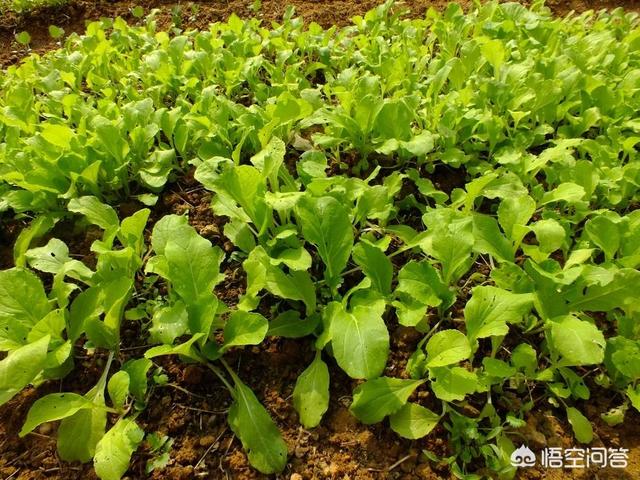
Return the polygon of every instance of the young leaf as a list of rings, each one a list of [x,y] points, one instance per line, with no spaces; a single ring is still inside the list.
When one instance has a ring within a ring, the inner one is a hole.
[[[390,416],[390,426],[396,433],[405,438],[415,440],[423,437],[430,433],[437,425],[441,417],[428,409],[415,403],[407,403],[398,411]]]
[[[464,400],[466,395],[474,393],[478,388],[478,379],[475,373],[469,371],[461,367],[455,367],[451,368],[445,367],[431,369],[432,380],[431,387],[435,395],[440,399],[447,402]]]
[[[300,338],[311,334],[316,328],[320,321],[320,317],[317,313],[304,319],[300,319],[300,313],[294,310],[287,310],[270,322],[267,336],[279,336],[287,338]]]
[[[476,339],[494,336],[505,336],[508,332],[508,324],[520,323],[524,315],[531,310],[533,303],[533,294],[515,294],[495,287],[481,286],[473,289],[471,299],[467,302],[464,311],[468,340],[473,343]]]
[[[390,260],[381,249],[365,241],[361,241],[353,248],[353,259],[371,281],[374,288],[383,295],[388,295],[390,292],[393,273],[393,267]]]
[[[115,408],[121,410],[123,407],[129,393],[130,381],[129,374],[125,371],[122,370],[115,373],[108,381],[107,389],[112,403]]]
[[[3,405],[22,389],[35,380],[46,366],[47,354],[50,338],[48,335],[34,342],[21,347],[9,353],[7,357],[0,362],[0,405]]]
[[[634,387],[633,385],[629,385],[626,390],[626,394],[630,401],[632,406],[638,411],[640,411],[640,387]]]
[[[623,308],[637,301],[637,286],[640,281],[640,271],[634,269],[626,268],[616,271],[612,280],[603,285],[599,284],[594,285],[587,288],[582,296],[569,305],[572,311],[609,311],[618,308]]]
[[[81,410],[95,408],[96,406],[91,400],[83,396],[72,393],[56,393],[47,395],[39,399],[31,406],[24,424],[20,432],[20,437],[23,437],[41,424],[69,417]]]
[[[293,400],[294,406],[300,417],[300,421],[305,428],[313,428],[318,426],[329,405],[329,384],[330,380],[328,367],[318,354],[307,369],[301,373],[297,380],[293,393]]]
[[[233,346],[252,345],[258,345],[265,337],[269,327],[267,319],[263,316],[257,313],[250,313],[239,310],[235,310],[230,316],[224,327],[224,340],[223,351]]]
[[[494,258],[502,262],[514,262],[514,250],[511,244],[500,231],[497,221],[492,217],[486,215],[475,213],[473,216],[473,234],[475,238],[475,242],[473,248],[476,252],[490,255]]]
[[[102,438],[97,444],[94,459],[94,466],[96,473],[101,480],[119,480],[124,475],[128,468],[131,457],[144,437],[144,431],[138,426],[134,420],[127,418],[121,418]]]
[[[339,366],[352,378],[362,378],[369,379],[379,376],[385,367],[389,350],[389,333],[382,317],[385,309],[385,303],[382,299],[365,306],[361,304],[353,308],[351,312],[347,312],[341,304],[335,302],[328,305],[327,310],[329,317],[331,342],[334,355]]]
[[[425,380],[410,380],[387,377],[380,377],[366,382],[358,386],[354,391],[353,402],[349,410],[361,421],[366,424],[373,424],[381,421],[388,415],[394,414],[404,406],[409,397],[418,386],[425,382]]]
[[[350,256],[353,245],[353,233],[351,223],[346,209],[333,197],[324,197],[316,198],[307,196],[301,199],[296,208],[296,213],[305,239],[316,247],[320,256],[326,267],[325,278],[329,286],[335,289],[340,281],[339,275],[344,269]]]
[[[272,474],[281,472],[285,467],[287,460],[287,447],[277,427],[266,410],[260,403],[251,389],[235,377],[235,399],[228,413],[228,423],[235,434],[241,441],[243,447],[247,452],[250,464],[263,474]]]
[[[103,203],[97,198],[93,196],[85,196],[70,200],[68,206],[68,210],[75,213],[79,213],[85,216],[89,222],[100,227],[106,231],[111,231],[117,229],[120,223],[117,214],[113,208]]]
[[[243,264],[245,270],[247,274],[247,290],[244,298],[239,308],[252,309],[257,305],[257,295],[262,289],[266,289],[275,295],[287,299],[304,301],[308,314],[315,310],[316,300],[315,287],[308,273],[303,271],[293,271],[287,275],[278,266],[274,266],[263,247],[259,246],[253,250]]]
[[[427,260],[419,261],[411,261],[404,265],[398,274],[398,285],[395,291],[396,300],[393,304],[397,311],[399,322],[406,326],[416,326],[422,321],[429,306],[437,306],[442,305],[448,308],[454,299],[454,295],[442,281],[438,272]]]
[[[158,342],[170,345],[173,344],[174,340],[187,332],[188,328],[188,315],[187,310],[183,302],[179,301],[172,306],[168,306],[160,308],[154,312],[152,319],[152,324],[149,330],[152,342]]]
[[[521,195],[519,196],[508,196],[503,198],[498,209],[498,218],[500,225],[507,236],[517,248],[528,230],[526,226],[536,210],[536,202],[528,195]]]
[[[549,340],[552,351],[558,359],[557,363],[561,366],[574,366],[598,364],[603,361],[606,342],[603,333],[592,323],[570,316],[565,316],[550,320]]]
[[[427,360],[427,367],[431,368],[436,367],[440,367],[457,363],[463,360],[468,359],[471,354],[471,349],[468,338],[462,332],[452,329],[443,330],[433,335],[426,344]]]
[[[610,218],[603,215],[599,215],[588,221],[585,225],[585,231],[592,242],[604,252],[607,260],[612,261],[620,246],[621,240],[619,225]]]
[[[94,457],[96,446],[104,434],[107,422],[107,411],[99,406],[104,407],[103,399],[100,399],[102,404],[98,406],[94,403],[90,408],[88,407],[80,410],[70,416],[63,419],[58,429],[57,436],[57,447],[60,457],[65,461],[71,462],[75,461],[88,462]]]
[[[573,407],[567,407],[567,416],[573,430],[576,439],[581,443],[590,443],[593,439],[593,431],[591,423],[579,410]]]
[[[29,271],[21,268],[15,268],[7,270],[0,271],[0,349],[5,350],[16,348],[26,342],[28,334],[32,327],[51,310],[50,306],[41,281],[36,275]]]
[[[142,402],[144,401],[147,389],[147,376],[149,369],[154,365],[148,358],[140,358],[127,361],[126,363],[122,365],[122,371],[126,371],[130,379],[129,386],[129,391],[137,401]]]

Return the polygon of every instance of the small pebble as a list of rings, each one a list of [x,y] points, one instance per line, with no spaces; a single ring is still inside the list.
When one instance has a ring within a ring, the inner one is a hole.
[[[48,435],[52,432],[53,428],[53,427],[52,423],[48,422],[44,423],[38,427],[38,432],[43,435]]]

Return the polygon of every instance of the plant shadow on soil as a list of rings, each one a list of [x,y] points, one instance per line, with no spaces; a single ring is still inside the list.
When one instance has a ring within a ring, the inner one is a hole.
[[[402,440],[384,423],[371,426],[362,425],[347,411],[356,382],[347,377],[327,355],[331,376],[331,402],[321,426],[308,432],[300,426],[291,398],[296,379],[313,358],[311,340],[270,339],[260,346],[231,352],[229,360],[244,381],[256,392],[280,427],[289,448],[289,464],[280,478],[289,478],[294,472],[304,479],[450,479],[447,467],[428,462],[420,453],[427,449],[441,456],[449,454],[444,427],[440,425],[427,438],[416,441]],[[268,478],[257,474],[249,465],[240,443],[227,428],[226,414],[231,398],[212,374],[196,365],[187,365],[171,357],[156,360],[168,376],[169,385],[154,388],[147,408],[138,420],[147,432],[161,432],[175,439],[168,467],[151,473],[151,479],[231,478],[236,479]],[[98,379],[104,359],[101,353],[90,356],[81,348],[77,349],[76,368],[66,379],[25,390],[0,409],[0,477],[18,480],[51,479],[96,479],[91,465],[66,464],[56,456],[55,424],[46,424],[22,440],[17,436],[30,405],[40,396],[57,391],[86,392]],[[128,21],[137,21],[130,12],[137,3],[73,0],[63,7],[44,9],[25,16],[6,15],[0,22],[1,66],[13,65],[29,52],[15,45],[13,34],[27,29],[32,37],[32,52],[43,53],[58,46],[48,35],[48,25],[62,26],[67,34],[84,31],[85,21],[120,15]],[[626,424],[613,428],[603,423],[598,414],[622,402],[596,390],[594,403],[585,407],[597,437],[594,446],[629,448],[629,464],[627,470],[520,470],[518,479],[640,479],[640,415],[629,411]],[[209,207],[210,197],[189,175],[169,187],[153,211],[149,227],[164,214],[188,212],[189,220],[199,233],[228,252],[231,247],[222,233],[223,220],[213,215]],[[545,446],[575,447],[569,425],[557,418],[550,407],[538,409],[528,417],[522,440],[534,448]],[[293,0],[297,13],[324,26],[345,24],[352,15],[361,14],[381,2],[374,0],[336,2]],[[223,20],[233,12],[244,17],[251,16],[251,1],[231,0],[224,2],[190,2],[182,4],[183,28],[206,28],[211,21]],[[414,350],[421,336],[413,330],[402,328],[389,319],[392,347],[386,375],[403,376],[408,355]],[[620,6],[640,10],[639,1],[548,1],[555,13]],[[25,222],[4,219],[0,233],[0,268],[12,267],[12,245]],[[123,328],[123,347],[119,362],[138,356],[145,347],[140,323],[127,321]],[[72,252],[90,264],[93,232],[75,235],[72,229],[60,228],[53,233],[69,243]],[[229,305],[244,291],[244,280],[234,264],[226,265],[227,280],[215,291]],[[259,14],[264,21],[280,20],[288,1],[264,0]],[[128,479],[147,478],[144,465],[152,455],[144,445],[134,456]],[[146,3],[145,9],[160,8],[158,24],[169,29],[172,23],[172,3],[154,0]],[[428,6],[444,7],[446,0],[411,2],[412,14],[422,15]],[[429,405],[430,393],[425,385],[413,394],[422,403]],[[142,206],[130,202],[119,206],[124,217]],[[446,184],[448,178],[434,179]]]

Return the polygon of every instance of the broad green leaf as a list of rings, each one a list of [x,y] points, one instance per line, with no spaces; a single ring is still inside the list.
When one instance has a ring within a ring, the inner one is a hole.
[[[539,245],[521,245],[525,254],[530,256],[535,262],[541,262],[549,256],[549,254],[561,248],[565,241],[566,235],[566,231],[558,221],[553,219],[544,219],[532,224],[530,228],[534,231]]]
[[[129,393],[130,379],[129,374],[125,371],[121,370],[112,375],[107,384],[107,389],[113,406],[118,409],[122,409]]]
[[[125,160],[130,151],[130,147],[125,137],[118,127],[114,125],[111,121],[106,118],[98,115],[93,121],[96,134],[96,144],[102,147],[117,160],[121,165]]]
[[[26,267],[26,261],[25,254],[34,240],[39,238],[51,230],[57,221],[58,220],[51,215],[45,214],[46,215],[41,215],[34,219],[29,226],[21,230],[21,231],[14,243],[13,251],[14,253],[14,264],[18,267]]]
[[[431,368],[444,366],[458,363],[469,358],[471,354],[471,349],[468,338],[462,332],[452,329],[443,330],[433,335],[426,344],[427,360],[427,367]]]
[[[284,273],[280,267],[273,265],[264,248],[260,246],[255,248],[244,262],[243,267],[247,274],[247,283],[246,298],[249,306],[248,310],[257,307],[257,295],[263,288],[277,296],[288,299],[303,301],[309,314],[314,311],[316,299],[315,287],[308,273],[303,271],[294,271],[288,274]],[[243,301],[238,307],[243,309]]]
[[[147,374],[149,370],[154,364],[147,358],[140,358],[138,359],[133,359],[128,361],[122,365],[122,371],[125,371],[129,376],[129,391],[139,403],[144,401],[147,390]]]
[[[303,197],[299,202],[296,208],[296,213],[305,239],[316,247],[320,256],[326,267],[325,278],[329,286],[335,289],[340,281],[340,274],[344,269],[350,256],[353,245],[353,233],[350,219],[346,210],[337,200],[331,197],[314,198],[310,197]]]
[[[21,390],[35,380],[46,366],[47,352],[50,340],[50,336],[45,336],[36,341],[16,349],[8,354],[0,363],[0,405],[4,404],[8,401]]]
[[[94,457],[96,446],[104,434],[107,422],[107,413],[105,409],[95,405],[82,409],[70,416],[62,419],[57,432],[57,450],[62,460],[69,462],[77,461],[84,462],[89,462]]]
[[[132,215],[122,220],[117,236],[123,246],[133,248],[137,255],[141,255],[144,244],[144,231],[150,214],[150,210],[145,208],[137,211]]]
[[[436,396],[440,399],[447,402],[464,400],[465,396],[474,393],[478,389],[479,383],[476,374],[461,367],[455,367],[451,368],[445,367],[431,369],[432,380],[431,387]]]
[[[65,315],[63,310],[58,309],[50,312],[44,317],[32,328],[27,337],[27,341],[31,343],[47,336],[50,338],[52,345],[54,342],[58,344],[64,340],[62,336],[63,331],[65,328]]]
[[[285,467],[287,460],[287,447],[277,427],[266,410],[260,403],[251,389],[235,377],[235,397],[228,414],[228,421],[231,428],[242,444],[247,453],[251,465],[263,474],[272,474],[281,472]]]
[[[571,316],[566,316],[553,319],[549,322],[548,334],[550,345],[558,361],[558,365],[565,366],[574,366],[598,364],[603,361],[606,342],[602,333],[594,324]]]
[[[502,360],[486,357],[481,360],[487,374],[495,377],[504,379],[512,377],[516,372],[516,368],[511,366]]]
[[[640,387],[635,387],[635,388],[631,385],[629,385],[626,390],[627,397],[628,397],[630,401],[632,406],[638,411],[640,411]]]
[[[536,209],[536,203],[529,195],[522,195],[520,196],[511,196],[503,198],[498,209],[498,220],[507,237],[511,239],[517,246],[526,233],[526,228],[524,228],[528,223]]]
[[[481,50],[482,54],[492,66],[494,69],[495,75],[497,75],[501,67],[504,62],[505,56],[505,51],[503,45],[501,41],[497,39],[493,39],[487,40],[482,44]]]
[[[187,302],[197,302],[204,297],[211,297],[214,288],[224,277],[220,272],[220,267],[223,257],[222,251],[217,247],[212,247],[209,241],[199,236],[194,230],[191,238],[169,241],[166,246],[165,253],[169,270],[169,278],[176,292]]]
[[[299,414],[301,424],[306,428],[314,428],[320,424],[322,417],[329,407],[329,384],[330,380],[328,367],[318,353],[309,367],[304,370],[297,379],[293,394],[293,403],[296,410]]]
[[[441,417],[428,409],[418,404],[409,402],[405,404],[400,410],[390,416],[390,425],[393,430],[402,437],[414,440],[421,438],[429,434],[437,425]]]
[[[353,248],[353,259],[367,277],[371,279],[372,286],[383,295],[387,295],[390,293],[393,274],[393,267],[390,260],[381,249],[365,241],[361,241]]]
[[[266,182],[261,172],[255,167],[248,165],[242,165],[227,168],[215,183],[218,201],[232,213],[238,204],[246,218],[253,223],[259,235],[263,234],[272,222],[272,214],[264,199],[266,190]]]
[[[250,313],[239,310],[232,312],[224,327],[224,340],[223,351],[233,346],[252,345],[259,345],[265,337],[269,327],[267,319],[259,313]]]
[[[611,281],[604,285],[597,284],[586,288],[583,295],[568,306],[573,311],[608,311],[632,305],[637,302],[637,286],[640,281],[640,271],[632,269],[621,269],[616,271]]]
[[[447,307],[454,301],[454,295],[442,281],[436,269],[428,261],[424,260],[419,262],[411,261],[404,265],[398,274],[398,285],[395,291],[396,300],[393,304],[397,310],[399,322],[406,326],[416,326],[423,320],[428,307],[442,305]]]
[[[523,317],[531,310],[533,303],[533,296],[529,294],[515,294],[495,287],[481,286],[473,289],[471,298],[465,306],[464,313],[469,341],[473,343],[476,339],[494,336],[505,336],[508,332],[508,324],[513,324],[521,322]]]
[[[178,301],[172,306],[163,307],[155,311],[152,318],[152,324],[149,330],[152,342],[158,342],[166,344],[173,344],[174,340],[187,332],[188,326],[188,315],[187,310],[183,302]]]
[[[104,204],[97,198],[93,196],[85,196],[70,200],[67,207],[69,211],[84,215],[90,223],[94,224],[107,231],[117,229],[119,225],[119,219],[114,209],[108,205]]]
[[[316,314],[304,319],[300,319],[300,313],[293,310],[289,310],[279,315],[270,322],[267,336],[279,336],[287,338],[300,338],[311,334],[316,328],[320,321],[320,316]]]
[[[69,150],[71,145],[71,141],[74,137],[74,133],[72,129],[65,125],[46,123],[41,133],[42,137],[48,142],[62,149]]]
[[[272,180],[271,185],[273,189],[277,186],[277,176],[279,169],[283,163],[286,150],[286,147],[283,141],[279,138],[274,136],[264,148],[258,153],[251,157],[250,161],[255,167],[259,169],[264,177]]]
[[[611,360],[619,372],[631,379],[634,380],[640,379],[640,343],[628,341],[623,347],[615,350],[611,355]]]
[[[180,217],[170,215],[162,218],[156,225],[153,232],[152,243],[157,255],[155,262],[147,264],[147,270],[159,274],[170,281],[175,291],[185,303],[189,316],[189,326],[191,333],[203,333],[208,335],[219,302],[213,293],[213,289],[225,276],[219,272],[224,255],[220,247],[213,247],[209,241],[198,235],[194,228],[190,226]]]
[[[590,443],[593,439],[593,431],[591,423],[579,410],[573,407],[567,407],[567,416],[573,430],[576,439],[581,443]]]
[[[604,252],[607,260],[612,260],[620,247],[621,239],[619,227],[613,220],[604,215],[600,215],[588,221],[585,225],[585,231],[592,242]]]
[[[272,264],[276,265],[285,264],[290,270],[305,271],[310,269],[312,265],[312,258],[305,248],[301,247],[297,248],[290,248],[280,252],[274,259],[273,256],[270,260]]]
[[[32,268],[45,272],[55,274],[62,274],[85,282],[92,277],[93,273],[85,264],[78,260],[69,257],[69,251],[67,245],[59,239],[51,238],[46,246],[30,249],[25,253],[25,257]]]
[[[14,268],[7,270],[0,271],[0,350],[9,350],[25,343],[29,332],[33,326],[51,310],[48,300],[41,282],[36,275],[27,270],[19,268]]]
[[[72,416],[77,412],[84,409],[92,409],[97,406],[89,399],[83,396],[73,393],[57,393],[47,395],[39,399],[31,406],[24,424],[20,432],[20,437],[23,437],[40,425],[44,423],[63,419]]]
[[[182,355],[192,360],[199,361],[203,360],[193,344],[206,335],[203,333],[197,333],[188,340],[181,344],[175,346],[169,345],[161,345],[151,348],[145,352],[145,359],[151,359],[159,356],[170,355]]]
[[[349,410],[361,421],[366,424],[373,424],[382,421],[386,416],[391,415],[399,411],[406,403],[409,397],[418,386],[425,382],[425,380],[410,380],[387,377],[382,377],[369,380],[357,387],[354,391],[353,402]]]
[[[369,379],[379,376],[385,367],[389,350],[389,333],[382,317],[385,309],[385,302],[380,299],[366,306],[362,305],[355,306],[351,312],[346,311],[342,304],[335,302],[328,305],[327,310],[329,317],[331,342],[334,355],[338,364],[350,377]]]
[[[470,266],[471,254],[474,242],[472,217],[456,218],[452,210],[441,209],[423,216],[424,225],[433,230],[428,242],[420,245],[425,252],[435,258],[441,263],[443,280],[445,284],[450,285],[456,281]]]
[[[554,202],[563,201],[574,203],[583,199],[586,193],[583,187],[571,182],[559,184],[554,190],[546,192],[543,196],[540,203],[542,205]]]
[[[485,215],[475,213],[473,217],[473,234],[475,241],[473,248],[477,253],[488,254],[500,261],[513,262],[514,258],[514,251],[511,244],[500,231],[497,221],[492,217]]]
[[[144,437],[144,432],[137,424],[134,420],[127,418],[121,418],[102,438],[97,444],[94,459],[94,468],[98,477],[102,480],[119,480],[125,473],[128,470],[131,456],[136,450]]]

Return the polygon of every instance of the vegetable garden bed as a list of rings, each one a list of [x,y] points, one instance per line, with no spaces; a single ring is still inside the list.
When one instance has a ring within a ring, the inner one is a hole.
[[[321,3],[299,2],[305,22],[278,2],[163,7],[149,16],[133,5],[74,2],[9,19],[3,33],[34,20],[36,30],[52,20],[70,36],[60,45],[31,30],[29,46],[47,54],[24,57],[28,47],[9,47],[1,60],[10,67],[0,75],[0,350],[0,476],[11,478],[263,478],[554,478],[635,478],[638,474],[639,341],[640,189],[640,20],[630,9],[556,17],[544,6],[488,3],[474,9],[451,5],[425,11],[426,1],[405,12],[401,4],[341,3],[349,14],[361,14],[345,27],[344,14]],[[538,465],[516,470],[509,457],[522,443],[537,452],[546,447],[628,448],[628,469],[598,468],[547,471]],[[106,14],[126,17],[94,22],[79,36],[81,20]],[[241,20],[230,11],[279,23]]]

